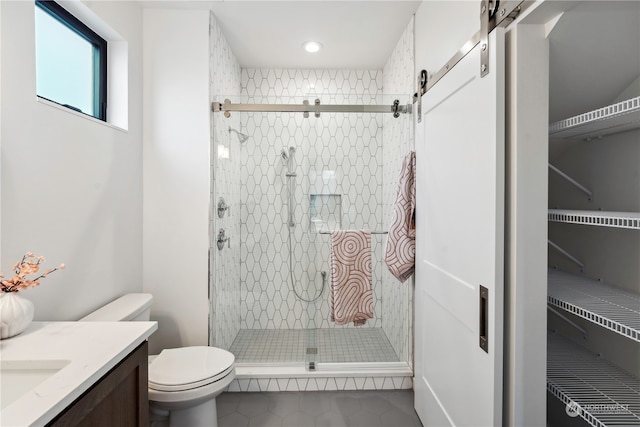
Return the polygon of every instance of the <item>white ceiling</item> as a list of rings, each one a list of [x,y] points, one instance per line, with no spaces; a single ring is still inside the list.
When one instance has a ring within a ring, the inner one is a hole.
[[[216,17],[239,63],[245,68],[317,68],[340,69],[382,69],[421,1],[380,0],[376,1],[358,0],[300,0],[278,1],[213,0],[209,1],[142,1],[143,7],[198,8],[210,8]],[[302,49],[302,43],[312,40],[320,42],[324,47],[319,53],[309,54]]]

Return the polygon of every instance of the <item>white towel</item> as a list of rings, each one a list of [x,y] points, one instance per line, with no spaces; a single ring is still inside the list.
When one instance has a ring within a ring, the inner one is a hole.
[[[405,282],[413,273],[415,269],[415,171],[416,164],[415,152],[411,151],[404,159],[398,184],[396,200],[394,206],[394,217],[388,232],[384,260],[390,272],[401,282]]]
[[[371,267],[371,231],[359,230],[341,230],[331,232],[330,259],[331,274],[330,279],[330,298],[331,320],[338,325],[342,325],[352,322],[357,326],[365,324],[366,319],[373,318],[373,297]]]

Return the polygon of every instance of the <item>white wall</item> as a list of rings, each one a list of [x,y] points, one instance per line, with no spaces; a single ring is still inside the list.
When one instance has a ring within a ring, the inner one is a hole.
[[[513,25],[506,40],[507,59],[506,64],[507,88],[506,177],[505,265],[504,354],[504,419],[508,425],[544,425],[546,408],[546,345],[547,329],[546,318],[547,306],[546,277],[547,255],[547,172],[548,152],[546,143],[548,136],[548,67],[549,49],[544,34],[544,24]]]
[[[2,235],[2,180],[2,135],[2,105],[1,101],[2,87],[2,33],[1,29],[2,15],[2,2],[0,2],[0,267],[1,269],[2,251],[1,237]]]
[[[415,19],[415,44],[416,48],[415,59],[416,71],[424,69],[431,74],[437,72],[480,28],[479,16],[480,12],[480,1],[453,1],[447,0],[439,1],[425,0],[416,12]],[[417,75],[417,71],[414,79],[416,82]]]
[[[150,339],[150,352],[155,353],[164,348],[191,345],[208,345],[208,259],[209,239],[208,220],[210,191],[209,21],[209,12],[205,10],[177,10],[145,9],[143,13],[144,53],[144,145],[143,272],[144,290],[153,294],[152,319],[159,321],[159,330]]]
[[[1,20],[1,114],[2,163],[1,168],[1,268],[5,273],[28,250],[47,258],[46,268],[64,262],[68,268],[45,279],[39,287],[24,292],[24,296],[35,302],[35,320],[74,320],[125,293],[141,291],[142,213],[142,179],[141,175],[142,149],[141,90],[142,55],[141,12],[139,5],[133,2],[91,2],[89,8],[128,43],[129,55],[128,131],[124,131],[91,118],[39,101],[36,96],[35,62],[34,3],[26,1],[3,1]]]

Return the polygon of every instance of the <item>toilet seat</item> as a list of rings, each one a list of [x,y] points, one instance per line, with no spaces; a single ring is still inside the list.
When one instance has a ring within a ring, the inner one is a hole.
[[[219,348],[204,346],[187,347],[163,350],[152,362],[149,366],[149,374],[148,381],[149,389],[163,392],[177,392],[200,388],[218,381],[226,377],[235,370],[234,365],[235,358],[232,353]]]

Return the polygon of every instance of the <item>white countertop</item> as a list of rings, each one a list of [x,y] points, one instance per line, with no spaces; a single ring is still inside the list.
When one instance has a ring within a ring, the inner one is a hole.
[[[0,412],[0,423],[1,427],[18,426],[41,426],[50,421],[143,342],[157,329],[157,322],[34,322],[22,333],[14,337],[0,341],[0,361],[4,363],[11,361],[64,360],[69,362],[66,366],[27,392]]]

